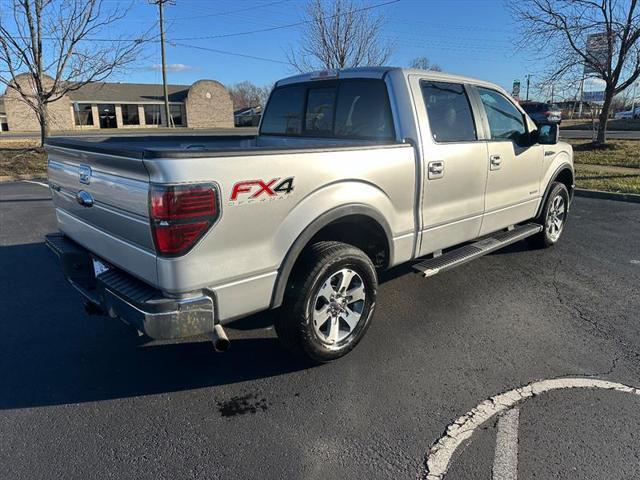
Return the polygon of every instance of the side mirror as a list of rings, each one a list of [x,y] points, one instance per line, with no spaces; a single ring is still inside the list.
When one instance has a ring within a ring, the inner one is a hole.
[[[537,142],[544,145],[553,145],[558,143],[559,139],[559,127],[557,123],[546,123],[538,125]]]

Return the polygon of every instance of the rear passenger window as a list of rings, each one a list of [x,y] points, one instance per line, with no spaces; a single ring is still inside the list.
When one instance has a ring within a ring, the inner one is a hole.
[[[496,91],[484,88],[478,88],[479,94],[485,109],[489,125],[492,140],[509,140],[517,143],[521,142],[526,133],[526,129],[522,113],[508,100],[501,94]]]
[[[470,104],[464,88],[461,84],[443,82],[423,81],[421,84],[423,97],[426,107],[433,139],[438,142],[457,142],[472,141],[477,139],[474,120]]]
[[[336,88],[320,88],[316,89],[309,89],[308,93],[305,126],[306,132],[314,132],[322,135],[331,134],[333,131],[334,111],[336,92]]]
[[[290,135],[300,135],[302,130],[302,115],[304,106],[306,89],[304,87],[294,86],[274,90],[270,98],[268,105],[268,114],[265,114],[261,126],[261,133],[269,134]]]

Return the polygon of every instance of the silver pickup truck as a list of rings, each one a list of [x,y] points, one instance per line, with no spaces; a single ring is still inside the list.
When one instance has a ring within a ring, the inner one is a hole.
[[[229,347],[223,324],[271,308],[278,337],[288,349],[314,362],[327,362],[346,354],[360,341],[372,320],[376,301],[378,273],[407,261],[426,276],[433,275],[525,238],[542,248],[556,243],[562,234],[574,186],[573,153],[569,144],[558,142],[558,125],[536,125],[503,89],[481,80],[418,70],[381,67],[328,71],[291,77],[276,83],[264,112],[257,137],[184,135],[125,137],[55,137],[47,140],[48,175],[60,232],[47,236],[47,243],[58,256],[67,279],[84,295],[88,311],[120,318],[154,339],[210,335],[219,351]]]

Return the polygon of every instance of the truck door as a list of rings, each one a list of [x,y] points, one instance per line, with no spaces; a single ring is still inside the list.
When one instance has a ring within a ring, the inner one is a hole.
[[[493,89],[477,87],[477,92],[484,110],[483,114],[487,133],[487,147],[488,151],[487,168],[487,181],[485,205],[485,212],[480,235],[485,235],[529,219],[533,217],[540,197],[540,181],[544,152],[540,144],[530,145],[527,129],[526,117],[506,96]]]
[[[487,174],[486,169],[487,146],[479,134],[480,121],[474,117],[469,98],[468,86],[461,83],[437,81],[412,76],[411,82],[422,146],[423,170],[423,187],[421,203],[422,227],[418,255],[425,255],[475,238],[479,235],[484,207],[484,198]]]

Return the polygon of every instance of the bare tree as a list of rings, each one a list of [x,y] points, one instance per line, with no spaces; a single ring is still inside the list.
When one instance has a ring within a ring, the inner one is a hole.
[[[425,56],[421,56],[415,58],[411,60],[410,65],[409,63],[410,68],[414,68],[431,71],[441,72],[442,70],[439,65],[430,63],[429,59]]]
[[[603,145],[606,141],[606,130],[613,97],[632,85],[640,75],[640,10],[637,0],[510,0],[510,8],[522,27],[521,34],[522,46],[530,51],[541,52],[545,59],[553,63],[548,77],[552,81],[570,76],[582,76],[586,70],[605,82],[604,99],[600,115],[596,143]],[[601,54],[588,51],[586,46],[590,35],[600,34],[602,39]]]
[[[113,31],[113,26],[126,15],[128,9],[104,7],[103,0],[13,0],[11,7],[4,7],[4,11],[11,11],[11,16],[0,13],[0,82],[17,93],[19,99],[34,111],[40,126],[42,143],[48,134],[49,126],[48,106],[68,93],[90,82],[103,80],[115,71],[134,62],[141,44],[147,40],[146,33],[135,39],[120,38],[109,41],[93,38],[97,34]]]
[[[392,47],[390,42],[383,40],[381,33],[384,23],[384,18],[371,12],[372,7],[353,0],[332,0],[328,2],[320,0],[309,0],[305,10],[306,18],[297,50],[292,48],[288,55],[289,62],[300,72],[321,69],[337,69],[361,66],[375,66],[384,64],[390,58]]]
[[[233,102],[234,110],[251,107],[259,106],[264,107],[272,88],[271,86],[266,86],[260,87],[249,81],[244,81],[232,85],[228,88]]]

